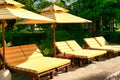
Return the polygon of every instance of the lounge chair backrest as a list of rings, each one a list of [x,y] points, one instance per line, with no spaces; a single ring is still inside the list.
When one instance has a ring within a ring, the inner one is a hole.
[[[74,40],[70,40],[66,41],[66,42],[73,51],[82,50],[82,49],[78,43]]]
[[[20,46],[15,46],[13,47],[9,47],[5,48],[5,60],[8,65],[17,65],[26,61],[27,59],[24,55],[19,47]],[[1,53],[4,53],[2,51],[1,49]]]
[[[69,52],[73,52],[71,48],[67,45],[65,41],[61,41],[59,42],[55,42],[55,44],[57,48],[60,52],[61,53]]]
[[[102,46],[105,46],[107,43],[108,45],[108,43],[103,36],[98,36],[100,37],[95,37],[96,41]]]
[[[84,38],[84,42],[91,48],[100,47],[99,43],[93,38]]]
[[[22,50],[24,55],[29,59],[36,59],[44,56],[42,54],[41,52],[37,46],[35,45],[37,44],[31,44],[29,45],[24,45],[20,46],[21,50]]]

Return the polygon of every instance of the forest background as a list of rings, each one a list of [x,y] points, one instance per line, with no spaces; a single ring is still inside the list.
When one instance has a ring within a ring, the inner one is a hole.
[[[87,19],[91,20],[92,22],[93,23],[75,24],[57,24],[56,31],[56,41],[73,40],[73,39],[77,41],[81,46],[85,46],[85,44],[83,40],[83,38],[88,37],[98,36],[100,35],[104,36],[107,41],[113,44],[120,44],[120,5],[120,0],[14,0],[24,4],[25,6],[24,8],[37,13],[40,14],[38,11],[49,6],[50,5],[54,3],[55,4],[61,7],[68,9],[71,14]],[[25,25],[13,25],[18,21],[16,20],[11,20],[7,21],[8,25],[5,30],[5,35],[7,46],[14,46],[28,44],[37,44],[37,45],[45,56],[53,56],[53,34],[52,29],[50,24],[43,24]],[[1,36],[0,38],[0,42],[2,42]],[[0,37],[1,35],[1,28],[0,30]],[[2,44],[1,45],[2,47]]]

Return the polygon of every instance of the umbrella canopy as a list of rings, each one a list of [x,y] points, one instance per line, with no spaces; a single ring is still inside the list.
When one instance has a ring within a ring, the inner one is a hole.
[[[40,20],[42,23],[42,21],[47,23],[48,22],[53,22],[53,20],[40,15],[27,10],[22,8],[16,8],[6,7],[2,7],[4,8],[0,8],[0,20],[4,20],[8,19],[6,20],[11,19],[17,19],[21,18],[25,19],[29,19],[32,20],[30,19],[36,20]]]
[[[48,7],[44,9],[40,10],[40,12],[50,12],[54,11],[55,12],[60,12],[58,11],[62,12],[66,12],[70,11],[66,9],[58,6],[54,4],[53,4]]]
[[[67,13],[59,12],[53,13],[55,12],[45,12],[40,14],[42,15],[55,20],[56,23],[82,23],[91,22],[91,21],[77,16]]]
[[[56,23],[80,23],[93,22],[91,21],[86,19],[73,15],[69,13],[65,13],[69,11],[69,10],[62,8],[54,4],[53,4],[48,7],[44,9],[40,10],[41,14],[42,15],[55,20]]]
[[[13,19],[17,19],[22,18],[23,19],[27,19],[32,20],[30,19],[35,20],[39,20],[39,21],[47,23],[48,22],[49,23],[55,21],[53,20],[40,15],[27,10],[20,8],[24,6],[24,5],[15,1],[11,0],[0,0],[0,20],[2,20],[2,36],[3,50],[3,60],[4,70],[5,68],[5,46],[6,46],[5,42],[4,33],[4,29],[7,25],[6,21],[5,20]]]
[[[14,7],[23,7],[24,5],[20,3],[13,0],[0,0],[0,5],[4,6],[4,5],[8,4],[10,7],[10,5],[14,5]]]

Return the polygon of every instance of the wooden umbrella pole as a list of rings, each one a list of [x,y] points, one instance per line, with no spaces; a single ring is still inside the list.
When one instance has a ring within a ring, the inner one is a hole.
[[[56,48],[55,44],[56,40],[56,35],[55,30],[56,24],[54,22],[51,26],[53,30],[53,39],[54,51],[54,58],[56,55]]]
[[[2,39],[3,51],[3,69],[5,69],[5,49],[6,45],[4,33],[4,29],[7,25],[5,20],[2,20]]]

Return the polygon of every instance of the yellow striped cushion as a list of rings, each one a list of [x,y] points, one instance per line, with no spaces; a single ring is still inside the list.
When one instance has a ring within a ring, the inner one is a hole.
[[[65,41],[61,41],[59,42],[55,42],[55,44],[58,50],[62,53],[69,52],[73,52],[71,48],[67,45]]]
[[[70,60],[57,58],[46,57],[42,57],[39,59],[29,60],[25,62],[15,66],[11,66],[12,68],[17,69],[18,69],[31,72],[33,73],[37,73],[35,74],[39,73],[52,69],[54,69],[65,64],[70,63]]]
[[[84,40],[89,47],[91,48],[100,47],[99,43],[93,38],[84,38]]]
[[[70,41],[66,41],[66,42],[73,51],[79,50],[83,50],[82,49],[78,43],[74,40],[68,40]]]
[[[38,47],[34,44],[29,44],[31,45],[24,45],[20,46],[21,50],[22,50],[24,55],[29,59],[34,59],[39,58],[44,56],[42,54]]]
[[[56,58],[46,57],[42,57],[44,56],[40,54],[39,50],[35,44],[31,44],[33,45],[28,45],[20,46],[20,47],[18,46],[6,48],[6,52],[5,56],[6,56],[5,58],[7,62],[9,67],[12,68],[25,71],[35,73],[37,74],[48,70],[54,69],[60,66],[64,65],[71,62],[69,61],[71,60],[63,59]],[[26,54],[23,54],[22,49],[25,53]],[[32,54],[30,53],[33,52]]]
[[[100,55],[106,54],[106,51],[102,50],[84,50],[86,49],[82,50],[75,51],[75,55],[81,58],[92,58],[98,56],[102,56]]]
[[[26,59],[26,58],[19,47],[20,46],[14,46],[16,47],[11,47],[5,48],[5,59],[8,65],[14,65],[22,63],[27,60]]]
[[[108,44],[104,38],[103,36],[98,36],[100,37],[95,37],[95,38],[101,46],[106,46],[104,45]]]

